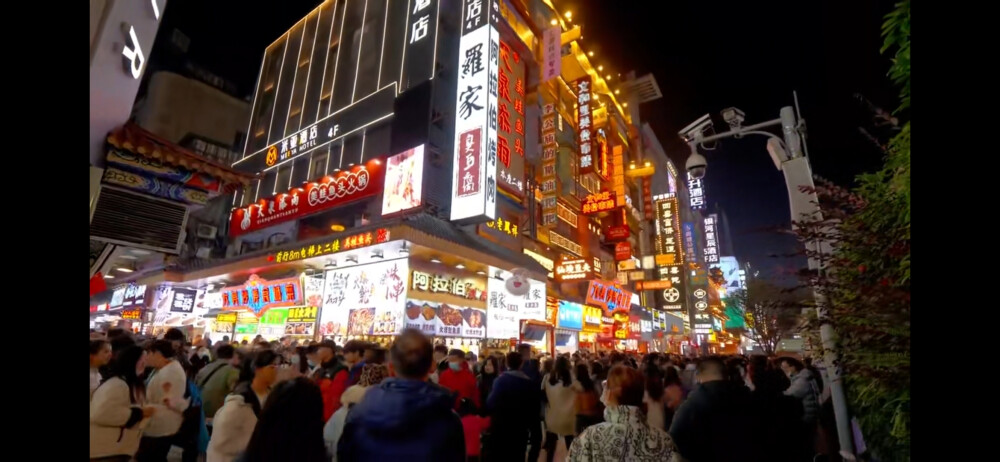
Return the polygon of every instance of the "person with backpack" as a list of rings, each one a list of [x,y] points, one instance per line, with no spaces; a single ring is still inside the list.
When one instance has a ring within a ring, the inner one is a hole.
[[[253,433],[262,408],[278,375],[277,366],[281,361],[280,355],[271,350],[260,350],[254,354],[248,365],[250,380],[240,382],[231,394],[226,397],[223,406],[214,414],[213,425],[213,433],[207,448],[207,462],[232,462],[246,449]]]
[[[223,404],[227,395],[233,391],[238,381],[239,375],[238,363],[234,363],[235,350],[231,345],[223,344],[218,347],[216,353],[217,359],[203,368],[195,377],[195,382],[201,392],[204,412],[206,417],[206,424],[211,427],[212,419]]]
[[[183,414],[190,404],[189,399],[185,399],[187,380],[184,369],[175,358],[176,350],[170,340],[155,340],[147,348],[147,362],[154,369],[146,381],[146,389],[145,404],[156,409],[142,437],[136,457],[138,462],[165,462],[175,435],[180,429],[183,422]]]
[[[90,461],[126,462],[132,459],[138,449],[144,425],[155,413],[155,407],[143,405],[145,388],[137,373],[144,368],[144,352],[140,347],[133,345],[119,351],[118,358],[107,379],[96,389],[92,396],[90,414]]]

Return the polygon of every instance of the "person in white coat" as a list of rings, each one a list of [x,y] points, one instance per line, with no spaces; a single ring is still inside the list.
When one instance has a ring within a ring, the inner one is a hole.
[[[277,366],[281,361],[281,357],[271,350],[259,350],[248,361],[252,379],[238,384],[232,393],[226,397],[224,403],[213,418],[213,433],[208,445],[206,462],[231,462],[245,451],[253,433],[260,413],[266,401],[271,388],[278,378]]]
[[[139,346],[129,346],[121,352],[115,366],[110,372],[109,378],[97,387],[91,398],[90,423],[90,461],[119,462],[126,462],[132,459],[138,449],[143,428],[155,411],[153,407],[141,406],[144,400],[144,386],[138,375],[144,368],[144,352]]]
[[[138,462],[165,462],[171,446],[173,437],[180,429],[183,419],[183,413],[189,404],[189,399],[184,397],[187,385],[187,379],[184,369],[175,358],[176,349],[170,340],[155,340],[147,348],[147,363],[154,368],[146,383],[146,404],[155,408],[155,412],[144,432],[136,458]]]
[[[570,369],[570,361],[564,356],[559,356],[555,361],[553,370],[542,379],[542,389],[546,398],[545,417],[546,434],[544,446],[547,462],[553,462],[559,437],[563,438],[568,449],[572,443],[575,432],[576,414],[575,410],[576,390],[573,386],[573,381]]]

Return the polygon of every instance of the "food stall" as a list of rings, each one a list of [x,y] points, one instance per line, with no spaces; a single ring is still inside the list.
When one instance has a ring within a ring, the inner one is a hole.
[[[257,334],[262,336],[267,341],[279,340],[285,334],[285,325],[288,318],[289,308],[272,308],[268,310],[259,317],[258,330]]]
[[[408,258],[399,258],[343,268],[326,270],[319,322],[319,337],[331,338],[340,345],[349,340],[356,339],[372,341],[373,337],[392,337],[403,329],[402,320],[406,294],[406,280],[409,269]]]
[[[224,337],[234,338],[234,331],[237,320],[237,312],[227,312],[225,313],[218,313],[212,322],[209,323],[209,337],[213,343],[223,341]]]
[[[578,341],[579,349],[593,352],[597,352],[597,337],[601,332],[601,309],[593,306],[583,305],[583,322],[581,331],[578,335]]]
[[[250,341],[258,335],[269,336],[273,339],[280,338],[284,333],[284,322],[287,318],[287,308],[301,306],[303,302],[302,282],[300,277],[296,277],[274,280],[266,280],[252,273],[244,284],[223,288],[221,292],[223,301],[223,310],[237,313],[233,340],[238,341],[246,340]],[[267,313],[275,308],[280,310],[268,317]],[[262,328],[262,320],[266,322]]]
[[[418,329],[427,334],[434,336],[434,343],[444,345],[451,349],[460,349],[466,352],[480,353],[481,342],[486,336],[488,323],[487,316],[487,279],[482,275],[477,275],[461,268],[449,268],[437,264],[414,260],[411,268],[405,312],[405,327]]]

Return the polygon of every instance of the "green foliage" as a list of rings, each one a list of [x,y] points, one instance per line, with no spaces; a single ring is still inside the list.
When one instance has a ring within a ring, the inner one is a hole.
[[[824,219],[798,223],[797,235],[804,243],[823,239],[831,243],[834,253],[822,275],[811,274],[812,281],[827,297],[830,318],[840,340],[840,365],[845,376],[849,405],[853,415],[857,417],[869,450],[884,462],[906,461],[910,460],[910,199],[910,123],[906,121],[900,132],[887,144],[885,164],[879,171],[858,176],[859,185],[853,192],[822,182],[816,191],[823,208]],[[882,52],[896,51],[888,75],[901,88],[898,114],[909,107],[910,79],[910,0],[903,0],[887,17],[883,27],[884,45]],[[816,344],[818,321],[813,317],[805,336]]]

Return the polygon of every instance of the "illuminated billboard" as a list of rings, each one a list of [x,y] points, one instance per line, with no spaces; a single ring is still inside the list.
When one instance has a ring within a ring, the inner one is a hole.
[[[386,173],[382,205],[382,214],[386,215],[420,206],[422,201],[422,179],[424,163],[424,145],[420,145],[388,158],[386,162]]]

